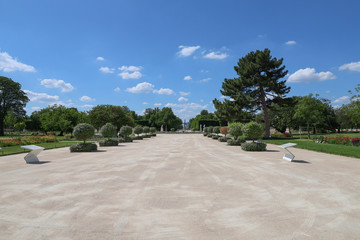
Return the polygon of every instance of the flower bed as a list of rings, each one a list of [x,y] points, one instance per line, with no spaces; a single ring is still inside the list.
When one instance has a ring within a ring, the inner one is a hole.
[[[347,136],[343,136],[345,137],[334,137],[336,138],[330,137],[324,137],[323,141],[324,143],[335,144],[347,145],[351,145],[352,142],[351,142],[349,137]]]
[[[352,142],[354,146],[360,146],[360,138],[358,137],[351,139],[351,143]]]
[[[22,145],[31,145],[41,143],[58,142],[58,141],[55,136],[51,135],[49,136],[28,136],[16,139],[16,138],[11,139],[3,140],[0,141],[0,147],[4,147]]]

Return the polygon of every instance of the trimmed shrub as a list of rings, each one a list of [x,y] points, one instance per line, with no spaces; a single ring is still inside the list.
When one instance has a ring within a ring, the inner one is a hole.
[[[118,140],[111,139],[107,139],[105,140],[100,140],[99,143],[100,146],[118,146],[118,142],[119,144]]]
[[[146,127],[143,127],[143,134],[144,132],[147,136],[149,132],[150,134],[150,128],[148,126],[144,126]]]
[[[71,134],[68,134],[64,135],[64,137],[65,140],[69,140],[73,137],[72,136]]]
[[[150,127],[150,130],[151,136],[156,136],[156,133],[155,132],[157,131],[155,127]]]
[[[141,137],[146,138],[151,138],[151,135],[144,135]]]
[[[234,122],[229,125],[228,130],[231,135],[232,136],[233,136],[235,140],[242,135],[242,132],[243,124],[242,124],[239,122]]]
[[[213,135],[212,138],[213,139],[217,140],[220,136],[216,135]]]
[[[210,126],[205,128],[207,128],[207,133],[213,133],[213,128],[214,127]]]
[[[76,125],[73,131],[73,133],[72,135],[78,140],[83,140],[85,144],[86,139],[88,139],[94,136],[95,130],[93,126],[89,124],[85,123],[81,123],[81,124]]]
[[[134,139],[132,140],[143,140],[143,136],[134,136],[130,138]]]
[[[120,137],[118,141],[119,143],[132,142],[133,142],[133,138],[132,138],[128,136],[124,137]]]
[[[116,134],[117,130],[115,126],[109,123],[105,124],[107,125],[102,126],[100,130],[100,134],[105,138],[108,138],[110,141],[110,137],[111,138]]]
[[[212,138],[213,134],[212,133],[208,133],[207,137],[210,138]]]
[[[242,150],[247,151],[266,151],[266,145],[267,147],[266,143],[258,142],[246,142],[241,145]]]
[[[131,128],[133,127],[127,126],[123,126],[120,128],[119,135],[124,137],[125,137],[125,138],[132,134],[133,129]]]
[[[175,132],[175,128],[171,128],[170,130],[171,132]]]
[[[143,134],[143,128],[139,126],[136,126],[134,129],[134,134],[137,134],[139,136],[142,132]]]
[[[228,127],[224,126],[226,127],[221,127],[220,129],[220,133],[226,136],[228,133]]]
[[[241,146],[243,142],[244,144],[245,140],[241,139],[228,139],[227,141],[227,145],[234,146]]]
[[[93,143],[79,143],[75,144],[71,146],[70,147],[70,152],[89,152],[96,151],[97,149],[97,145]]]
[[[243,128],[244,135],[249,138],[253,140],[253,141],[259,139],[262,135],[263,130],[262,129],[261,125],[255,122],[250,122],[246,124],[245,124]]]
[[[220,127],[218,126],[214,127],[213,128],[213,134],[214,132],[217,136],[220,132]]]
[[[228,138],[226,137],[219,137],[218,140],[220,142],[227,142]]]

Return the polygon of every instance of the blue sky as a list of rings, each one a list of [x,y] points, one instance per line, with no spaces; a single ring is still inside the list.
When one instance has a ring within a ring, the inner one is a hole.
[[[125,105],[141,114],[145,108],[170,106],[179,117],[187,119],[196,115],[203,109],[214,110],[211,100],[221,97],[220,90],[223,79],[237,77],[233,68],[241,57],[252,51],[269,48],[275,58],[282,58],[289,74],[286,78],[291,89],[289,96],[295,95],[302,96],[316,92],[322,97],[330,99],[335,107],[348,102],[349,93],[360,81],[360,60],[359,1],[228,1],[184,1],[148,0],[100,1],[36,0],[32,1],[0,0],[0,74],[21,83],[31,100],[26,106],[27,113],[56,103],[86,111],[99,104]]]

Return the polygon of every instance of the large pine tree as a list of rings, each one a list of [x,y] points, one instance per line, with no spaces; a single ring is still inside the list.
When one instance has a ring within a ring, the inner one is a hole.
[[[219,91],[225,96],[228,96],[234,100],[232,104],[236,103],[240,109],[243,109],[249,112],[255,112],[259,110],[262,110],[264,114],[265,130],[265,136],[267,139],[270,135],[270,125],[268,113],[268,107],[271,103],[280,101],[291,89],[285,85],[286,80],[280,81],[281,78],[285,77],[288,72],[282,64],[284,58],[278,59],[271,56],[269,49],[264,49],[264,51],[257,50],[256,52],[250,52],[244,57],[239,59],[238,65],[234,67],[236,72],[239,77],[231,79],[225,79],[222,85],[222,90]]]

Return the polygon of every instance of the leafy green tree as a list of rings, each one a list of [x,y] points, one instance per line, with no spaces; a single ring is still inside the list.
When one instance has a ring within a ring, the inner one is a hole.
[[[261,125],[253,121],[254,122],[250,122],[244,125],[243,130],[245,136],[253,140],[253,141],[260,138],[262,134],[263,129],[262,129]]]
[[[236,141],[242,134],[242,132],[243,124],[239,122],[235,122],[230,124],[229,123],[228,130],[231,136],[233,136]]]
[[[347,110],[347,114],[351,119],[352,125],[356,127],[359,127],[360,125],[360,84],[358,84],[356,88],[355,86],[355,91],[349,91],[350,94],[352,94],[351,101],[348,105]]]
[[[290,87],[286,87],[285,82],[287,81],[280,81],[281,78],[285,77],[288,72],[282,64],[284,59],[278,59],[271,56],[269,48],[262,51],[258,50],[255,52],[251,52],[239,60],[238,65],[234,67],[235,70],[239,77],[232,79],[225,79],[223,83],[221,92],[223,96],[227,96],[234,100],[240,109],[244,109],[250,112],[255,112],[260,109],[264,112],[265,132],[265,136],[267,139],[270,135],[270,123],[268,113],[268,107],[271,103],[280,101],[290,90]]]
[[[21,86],[19,83],[15,82],[11,79],[6,77],[0,76],[0,136],[4,136],[4,122],[5,118],[11,109],[16,117],[21,117],[25,116],[25,112],[24,108],[29,100],[25,92],[21,90]]]
[[[4,123],[4,127],[9,128],[13,128],[17,121],[17,118],[12,110],[9,110],[6,116],[5,115]]]
[[[26,126],[25,122],[19,122],[15,124],[14,123],[14,128],[19,131],[20,131],[20,132],[24,130]]]
[[[309,94],[309,95],[302,98],[295,107],[295,111],[294,118],[301,123],[305,124],[307,128],[308,138],[309,140],[310,138],[310,125],[314,125],[319,124],[324,121],[324,116],[323,114],[325,110],[325,105],[311,94]]]
[[[224,101],[220,101],[214,98],[213,102],[215,109],[216,109],[215,114],[218,119],[225,121],[229,122],[228,123],[232,122],[241,121],[247,121],[253,118],[253,114],[247,112],[243,110],[240,104],[238,104],[234,101],[225,99]]]
[[[132,134],[133,129],[129,126],[122,126],[120,130],[119,134],[124,137],[127,137]]]
[[[150,117],[149,121],[151,126],[153,126],[159,128],[162,126],[164,127],[165,131],[167,131],[167,129],[175,128],[176,129],[180,128],[181,124],[182,124],[182,120],[176,116],[173,112],[171,108],[167,107],[164,107],[163,109],[157,112],[153,115]]]
[[[95,130],[93,126],[89,124],[85,123],[81,123],[81,124],[76,125],[73,131],[73,135],[76,139],[84,141],[84,145],[87,138],[88,139],[94,136]]]
[[[137,134],[139,136],[142,132],[143,134],[143,128],[139,126],[136,126],[134,129],[134,134]]]
[[[131,121],[132,118],[130,114],[125,114],[123,107],[119,106],[109,105],[99,105],[92,108],[89,112],[89,119],[91,124],[97,129],[106,124],[106,123],[110,123],[117,127],[117,131],[118,130],[123,126],[128,125],[133,125],[133,121]]]
[[[214,132],[217,136],[220,132],[220,128],[221,127],[217,126],[213,128],[213,134]]]
[[[154,127],[150,127],[150,132],[154,134],[156,132],[156,128]]]
[[[144,126],[146,127],[143,127],[143,134],[144,132],[147,136],[149,132],[150,134],[150,128],[148,126]]]
[[[100,133],[104,138],[108,138],[109,139],[115,135],[117,131],[116,127],[110,123],[109,123],[105,124],[105,125],[101,127],[100,132]]]

